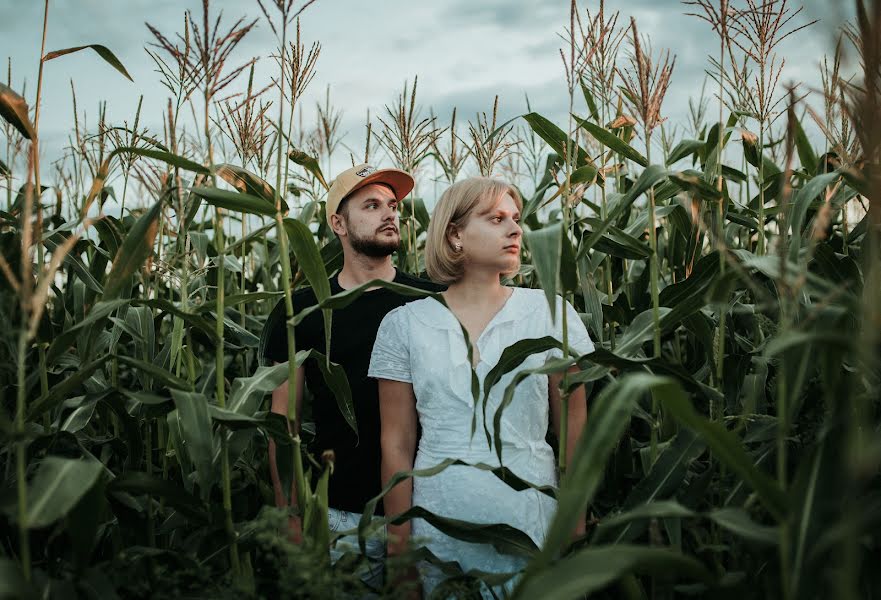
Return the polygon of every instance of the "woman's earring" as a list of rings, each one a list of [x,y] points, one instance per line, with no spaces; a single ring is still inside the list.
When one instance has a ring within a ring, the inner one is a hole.
[[[461,252],[462,251],[462,247],[461,243],[456,243],[454,246],[454,250],[457,252]]]

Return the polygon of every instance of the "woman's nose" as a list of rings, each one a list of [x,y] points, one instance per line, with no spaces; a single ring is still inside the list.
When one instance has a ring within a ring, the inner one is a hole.
[[[510,234],[511,235],[515,237],[518,237],[522,235],[522,231],[523,231],[519,224],[515,221],[513,224],[514,226]]]

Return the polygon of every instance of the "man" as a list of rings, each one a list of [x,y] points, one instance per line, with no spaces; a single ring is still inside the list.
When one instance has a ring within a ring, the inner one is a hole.
[[[334,310],[332,318],[330,360],[342,366],[350,384],[358,429],[358,436],[343,418],[334,395],[327,386],[315,361],[310,360],[297,371],[297,415],[301,414],[304,380],[313,396],[312,413],[316,428],[315,453],[333,450],[335,458],[334,471],[329,483],[329,525],[332,530],[346,530],[356,526],[365,503],[381,491],[380,422],[377,381],[367,377],[370,355],[380,323],[388,312],[413,299],[382,288],[367,291],[345,308]],[[409,173],[393,169],[377,170],[363,163],[343,172],[331,184],[326,204],[327,223],[341,241],[344,259],[342,270],[330,280],[331,293],[336,294],[376,279],[398,283],[430,291],[441,291],[441,287],[396,270],[390,258],[400,244],[398,207],[400,202],[415,186]],[[284,301],[279,301],[266,322],[264,354],[269,361],[282,362],[288,361]],[[314,311],[295,328],[296,349],[325,351],[324,322],[320,311]],[[382,581],[382,559],[385,553],[385,540],[376,540],[367,546],[371,568],[364,581],[377,587]],[[275,445],[270,441],[270,469],[277,507],[286,507],[275,457]],[[272,393],[272,411],[287,416],[289,386],[286,381]],[[294,314],[317,302],[312,289],[301,289],[293,294]],[[302,534],[299,517],[292,517],[290,525],[295,541]],[[296,504],[296,490],[291,490],[291,506]],[[382,514],[381,502],[376,513]]]

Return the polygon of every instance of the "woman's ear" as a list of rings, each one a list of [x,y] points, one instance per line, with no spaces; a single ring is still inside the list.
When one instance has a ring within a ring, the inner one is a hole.
[[[461,245],[461,235],[457,227],[451,223],[447,226],[446,238],[449,244],[454,247],[458,244]]]

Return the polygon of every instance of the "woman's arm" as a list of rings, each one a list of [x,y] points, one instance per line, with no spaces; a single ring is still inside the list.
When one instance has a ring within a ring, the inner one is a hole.
[[[570,394],[568,403],[566,436],[565,459],[564,464],[569,464],[585,425],[587,413],[585,387],[579,384]],[[561,440],[562,400],[559,387],[562,380],[562,374],[554,374],[549,377],[549,387],[548,392],[552,423],[557,438]],[[573,534],[573,538],[585,534],[585,522],[584,515],[582,515]],[[580,369],[576,366],[569,368],[569,374],[576,374]],[[565,451],[561,447],[560,452]]]
[[[395,474],[412,470],[415,452],[417,428],[417,417],[413,387],[410,383],[379,379],[378,383],[381,423],[381,451],[382,455],[381,468],[382,484],[384,488]],[[403,513],[412,506],[412,479],[407,479],[394,487],[384,498],[384,507],[386,515],[391,516]],[[399,525],[388,525],[389,536],[388,549],[389,555],[399,554],[406,550],[410,535],[411,527],[409,522]]]

